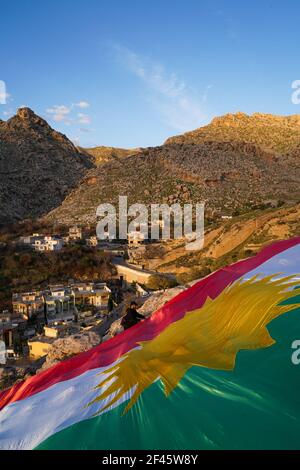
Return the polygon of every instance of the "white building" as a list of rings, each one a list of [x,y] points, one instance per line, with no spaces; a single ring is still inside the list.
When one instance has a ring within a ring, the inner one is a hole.
[[[69,240],[72,240],[77,241],[82,239],[82,231],[81,227],[75,226],[69,228]]]
[[[42,252],[49,251],[59,251],[63,248],[64,244],[64,241],[59,237],[46,236],[41,239],[40,238],[36,239],[33,246],[36,251],[44,251]]]
[[[132,231],[127,234],[128,245],[138,245],[145,242],[145,236],[142,232],[138,231]]]

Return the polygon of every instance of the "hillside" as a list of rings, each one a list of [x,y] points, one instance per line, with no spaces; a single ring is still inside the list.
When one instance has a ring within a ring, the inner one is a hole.
[[[88,170],[93,167],[92,160],[79,152],[67,137],[51,128],[45,121],[28,108],[20,108],[16,115],[7,121],[0,120],[0,224],[31,217],[38,217],[48,212],[62,202],[71,189],[75,187]]]
[[[243,112],[214,119],[211,124],[190,133],[168,139],[164,146],[143,149],[126,158],[126,165],[123,158],[117,157],[101,164],[89,172],[80,184],[65,200],[61,206],[49,214],[48,219],[66,223],[76,220],[82,223],[95,221],[96,207],[102,202],[118,203],[118,195],[128,195],[129,203],[141,202],[143,203],[206,202],[207,215],[222,211],[230,214],[245,213],[264,205],[277,206],[285,202],[296,204],[300,199],[300,116],[281,117],[257,114],[248,117]]]
[[[221,223],[215,228],[206,228],[204,249],[198,252],[187,252],[183,241],[174,241],[164,246],[165,253],[162,257],[151,260],[149,267],[160,271],[177,274],[182,282],[196,279],[238,260],[255,254],[266,245],[278,240],[291,238],[300,235],[300,204],[297,205],[280,209],[270,209],[246,214]]]
[[[79,152],[92,156],[96,165],[98,165],[111,160],[112,159],[125,158],[140,151],[140,149],[125,149],[113,147],[99,146],[92,148],[79,148]]]
[[[300,155],[300,115],[279,116],[268,114],[256,113],[249,115],[239,112],[235,114],[228,114],[224,116],[214,118],[210,124],[203,127],[184,134],[167,139],[166,144],[199,144],[212,141],[217,142],[241,142],[254,144],[265,150],[288,156]]]

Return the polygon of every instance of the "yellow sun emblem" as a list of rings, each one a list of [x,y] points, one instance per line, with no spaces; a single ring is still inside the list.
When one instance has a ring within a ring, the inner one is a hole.
[[[246,281],[242,279],[228,287],[214,300],[208,299],[201,308],[188,313],[180,320],[169,325],[165,330],[152,340],[138,343],[140,348],[131,351],[123,357],[119,363],[105,372],[110,375],[95,388],[100,390],[107,384],[108,386],[99,396],[88,405],[107,399],[106,405],[99,410],[97,414],[110,407],[129,391],[134,390],[132,397],[124,412],[128,411],[134,404],[142,392],[158,379],[162,381],[166,396],[170,394],[188,370],[193,366],[222,370],[233,370],[235,366],[236,356],[240,350],[265,348],[275,343],[265,326],[274,319],[290,310],[298,304],[279,305],[285,301],[295,296],[295,291],[290,289],[300,284],[293,276],[278,279],[276,274],[259,280],[256,276]]]

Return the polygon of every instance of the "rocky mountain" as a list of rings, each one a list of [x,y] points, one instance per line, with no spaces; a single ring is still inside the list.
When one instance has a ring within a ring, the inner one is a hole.
[[[12,118],[5,122],[0,120],[0,223],[30,217],[44,216],[47,221],[63,223],[94,223],[98,204],[108,202],[117,204],[119,195],[127,195],[129,204],[139,202],[146,203],[205,202],[208,214],[215,212],[244,213],[266,204],[277,206],[285,202],[297,203],[300,199],[300,116],[278,116],[256,113],[250,116],[243,113],[230,114],[216,118],[208,125],[182,135],[170,138],[161,146],[142,149],[121,149],[109,147],[98,147],[91,149],[76,148],[65,136],[55,131],[42,119],[27,108],[23,108]]]
[[[89,169],[94,166],[92,158],[82,154],[64,135],[52,129],[45,120],[41,118],[28,108],[20,108],[16,115],[7,121],[0,120],[0,224],[27,218],[40,216],[59,206],[68,194],[79,182]]]
[[[214,119],[211,124],[187,134],[169,139],[161,147],[147,148],[127,157],[110,159],[89,172],[76,189],[70,193],[61,206],[50,213],[47,218],[54,221],[69,223],[75,220],[83,223],[95,221],[96,208],[99,204],[108,202],[117,204],[119,195],[128,195],[129,204],[139,202],[146,203],[205,202],[208,213],[215,211],[224,211],[230,214],[238,212],[247,212],[261,205],[270,204],[276,207],[284,202],[297,203],[300,199],[300,116],[282,117],[258,114],[247,116],[243,112]]]
[[[224,116],[214,118],[210,124],[185,134],[169,138],[165,144],[201,144],[205,142],[234,142],[251,143],[266,151],[276,153],[279,155],[289,155],[300,154],[300,115],[279,116],[268,114],[256,113],[249,115],[239,112],[235,114],[227,114]]]

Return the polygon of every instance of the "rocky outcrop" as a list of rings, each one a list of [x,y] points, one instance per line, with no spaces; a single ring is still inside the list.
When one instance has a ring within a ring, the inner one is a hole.
[[[107,162],[90,171],[88,176],[64,201],[62,205],[47,216],[47,220],[68,223],[76,221],[83,223],[94,223],[96,219],[96,207],[102,203],[111,203],[117,206],[119,195],[128,195],[128,203],[133,204],[137,202],[149,205],[153,203],[194,203],[205,202],[207,210],[234,212],[253,208],[264,203],[272,195],[273,199],[289,202],[297,202],[299,198],[300,170],[300,153],[283,154],[270,150],[264,149],[253,143],[236,141],[229,142],[206,141],[199,143],[175,143],[148,149],[126,158],[126,166],[123,158]]]
[[[86,351],[98,345],[101,341],[101,337],[95,332],[87,331],[87,332],[75,334],[68,337],[58,339],[54,341],[49,350],[47,354],[45,362],[42,367],[42,370],[47,369],[52,366],[61,361],[69,358],[75,355]]]
[[[177,295],[184,291],[186,287],[180,286],[174,288],[168,289],[164,291],[159,291],[152,293],[138,310],[146,318],[152,315],[156,311]],[[106,335],[101,341],[106,341],[119,334],[124,330],[121,324],[122,317],[112,323]]]
[[[168,138],[165,144],[185,144],[189,143],[198,144],[209,141],[220,142],[241,142],[254,144],[266,151],[271,151],[286,155],[295,153],[299,148],[300,126],[300,115],[282,116],[278,116],[269,114],[257,113],[250,115],[240,112],[214,118],[208,125],[175,137]]]

